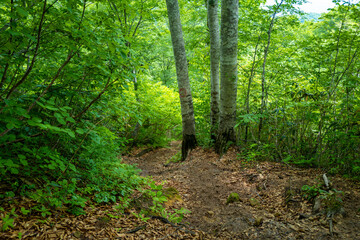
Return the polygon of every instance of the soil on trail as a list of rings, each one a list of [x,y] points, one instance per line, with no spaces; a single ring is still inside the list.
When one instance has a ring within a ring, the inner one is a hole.
[[[296,168],[292,166],[271,162],[256,162],[249,164],[241,160],[235,150],[231,149],[220,159],[213,151],[200,148],[195,149],[185,162],[164,164],[180,150],[180,142],[172,142],[169,148],[162,148],[140,155],[141,149],[134,150],[132,156],[124,157],[125,163],[136,164],[142,171],[142,175],[151,176],[158,182],[166,181],[165,187],[174,187],[182,198],[168,203],[168,207],[185,208],[192,212],[184,218],[184,222],[189,222],[190,226],[208,233],[204,239],[340,239],[360,239],[360,184],[338,177],[331,177],[332,188],[343,192],[342,198],[344,210],[334,216],[330,222],[321,207],[317,213],[313,213],[313,204],[302,199],[300,190],[303,185],[313,186],[322,182],[322,170]],[[227,204],[227,199],[230,193],[239,193],[240,201]]]

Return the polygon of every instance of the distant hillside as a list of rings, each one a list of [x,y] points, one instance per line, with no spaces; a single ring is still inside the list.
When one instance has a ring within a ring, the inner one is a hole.
[[[307,13],[304,15],[299,17],[301,18],[299,18],[302,23],[306,21],[319,21],[319,19],[321,16],[321,14],[319,13]]]

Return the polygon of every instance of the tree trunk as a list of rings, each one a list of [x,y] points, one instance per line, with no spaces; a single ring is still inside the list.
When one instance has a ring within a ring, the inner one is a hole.
[[[185,160],[187,157],[189,152],[197,146],[197,143],[195,133],[195,122],[192,98],[189,80],[188,72],[188,68],[185,49],[185,46],[183,38],[178,1],[176,0],[166,0],[172,42],[175,60],[176,68],[177,80],[178,84],[180,101],[181,105],[182,123],[183,138],[182,143],[182,160]]]
[[[266,74],[266,62],[268,54],[271,38],[272,29],[274,24],[275,17],[279,10],[281,5],[282,5],[284,0],[280,0],[282,1],[277,5],[275,10],[271,18],[271,20],[267,34],[268,34],[268,38],[267,43],[264,49],[264,55],[262,75],[261,88],[262,86],[261,103],[260,114],[262,115],[266,109],[266,92],[265,94],[266,82],[265,76]],[[258,141],[261,141],[261,134],[263,123],[263,116],[261,116],[260,119],[258,130]]]
[[[260,43],[261,37],[262,32],[260,32],[257,43],[255,47],[253,58],[251,72],[248,81],[247,91],[246,93],[245,106],[246,114],[250,114],[250,94],[251,86],[255,73],[256,62],[257,50]],[[244,141],[246,145],[248,141],[248,135],[250,124],[251,123],[247,123],[245,129],[245,134]]]
[[[211,111],[210,115],[211,121],[211,127],[210,132],[211,138],[214,142],[216,139],[217,131],[219,123],[219,104],[220,100],[219,89],[219,74],[220,52],[220,35],[218,15],[218,0],[208,0],[208,4],[207,8],[208,14],[208,23],[210,35],[210,56],[211,78]]]
[[[220,65],[221,75],[220,98],[220,121],[218,133],[215,146],[215,150],[218,154],[222,155],[226,150],[229,142],[236,142],[234,128],[236,121],[236,108],[237,86],[237,50],[238,28],[238,0],[222,0],[221,21],[221,56]]]

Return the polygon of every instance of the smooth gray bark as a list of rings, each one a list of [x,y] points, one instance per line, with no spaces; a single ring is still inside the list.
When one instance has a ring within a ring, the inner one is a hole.
[[[215,147],[215,151],[221,155],[225,152],[229,141],[236,142],[234,128],[236,121],[236,108],[237,86],[237,51],[238,29],[238,0],[222,0],[221,19],[221,46],[220,50],[221,54],[220,63],[221,78],[220,93],[220,123]]]
[[[185,46],[183,38],[178,1],[176,0],[166,0],[172,42],[175,60],[176,68],[177,80],[178,84],[180,101],[181,105],[182,121],[183,138],[182,143],[182,160],[186,159],[189,152],[196,147],[197,143],[195,133],[195,122],[192,98],[189,80],[188,71],[188,66],[186,57]]]
[[[210,35],[210,57],[211,79],[211,111],[210,115],[211,121],[211,128],[210,132],[212,140],[216,140],[217,131],[219,123],[219,104],[220,100],[219,89],[219,75],[220,53],[220,35],[218,13],[218,0],[208,0],[208,4],[207,8],[208,14],[208,23]]]

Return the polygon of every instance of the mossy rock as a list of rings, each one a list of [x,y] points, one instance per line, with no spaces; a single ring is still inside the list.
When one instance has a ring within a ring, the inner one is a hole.
[[[240,198],[238,194],[239,193],[230,193],[230,194],[227,199],[226,204],[228,204],[236,202],[240,202]]]

